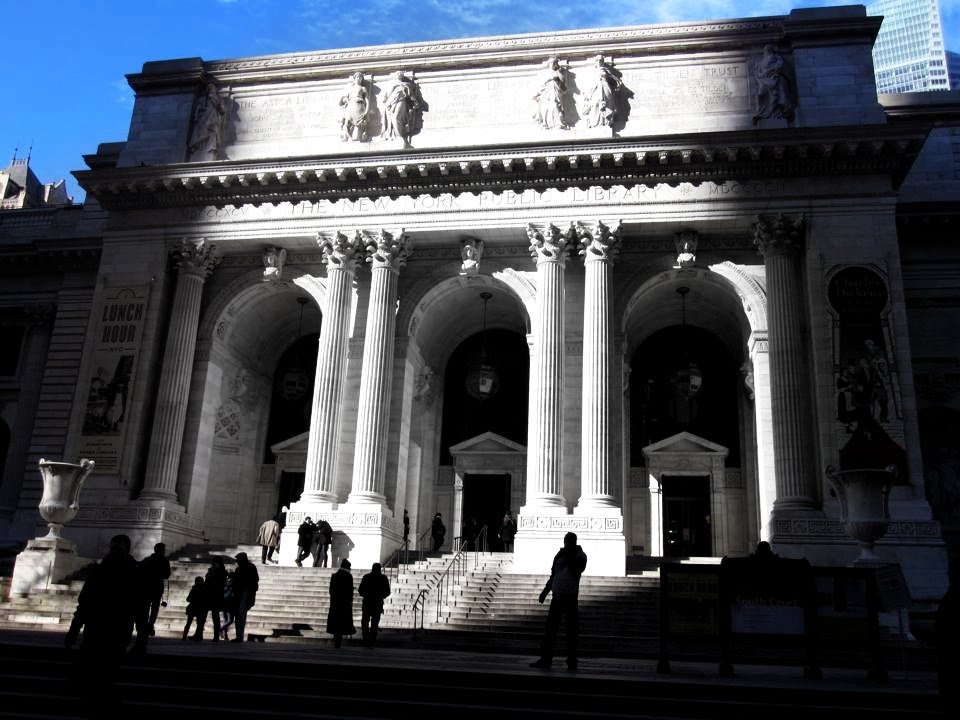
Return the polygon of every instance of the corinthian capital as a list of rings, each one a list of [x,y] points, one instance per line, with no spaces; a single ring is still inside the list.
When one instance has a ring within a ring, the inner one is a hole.
[[[396,271],[405,264],[412,251],[412,244],[402,229],[394,233],[381,229],[376,235],[366,241],[367,262],[371,264],[372,269],[383,268]]]
[[[805,222],[803,214],[787,215],[781,213],[776,215],[758,215],[753,225],[754,243],[761,255],[765,257],[782,254],[798,252],[803,248]]]
[[[570,246],[576,241],[576,228],[571,224],[568,228],[561,230],[552,224],[542,225],[527,224],[527,233],[530,243],[529,249],[532,257],[536,259],[537,265],[550,262],[565,264],[569,256]]]
[[[351,236],[339,231],[331,235],[321,233],[317,233],[317,241],[323,257],[323,261],[327,268],[328,272],[332,269],[340,269],[352,274],[356,269],[360,254],[366,243],[361,232],[357,229]]]
[[[179,269],[180,273],[196,275],[204,279],[208,277],[220,260],[215,243],[207,243],[206,238],[192,239],[184,238],[179,245],[173,249],[172,254],[175,266]]]
[[[622,240],[620,232],[621,226],[619,220],[611,227],[599,221],[585,223],[577,222],[576,227],[579,254],[584,256],[584,263],[599,261],[613,262],[619,254],[621,248]]]

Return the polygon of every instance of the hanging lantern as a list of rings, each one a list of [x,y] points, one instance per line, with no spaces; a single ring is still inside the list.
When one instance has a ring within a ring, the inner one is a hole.
[[[303,309],[308,300],[298,296],[297,301],[300,305],[300,311],[298,325],[298,336],[296,348],[296,354],[293,364],[286,371],[281,380],[281,392],[284,398],[289,401],[296,401],[305,397],[308,391],[310,382],[309,375],[303,363],[300,350]]]
[[[481,401],[492,397],[499,390],[499,378],[495,368],[487,363],[486,348],[486,314],[487,302],[492,298],[492,294],[484,291],[480,296],[483,301],[483,325],[481,347],[481,354],[478,362],[471,366],[467,373],[465,380],[465,387],[468,394]]]
[[[695,397],[702,387],[703,379],[698,364],[690,359],[689,346],[687,336],[685,318],[685,298],[689,291],[687,286],[677,287],[677,293],[681,296],[682,310],[681,340],[682,346],[681,361],[671,377],[671,381],[674,386],[679,397],[689,400]]]

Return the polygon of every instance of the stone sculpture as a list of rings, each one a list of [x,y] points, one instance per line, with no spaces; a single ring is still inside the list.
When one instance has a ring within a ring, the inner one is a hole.
[[[476,275],[479,271],[479,263],[483,253],[484,244],[482,240],[478,240],[473,238],[467,238],[462,241],[461,255],[462,261],[460,275]]]
[[[370,92],[363,73],[357,72],[352,75],[351,84],[346,87],[339,103],[341,110],[340,126],[341,130],[341,140],[346,141],[353,140],[362,142],[369,140],[368,129],[370,114]]]
[[[602,55],[596,55],[594,59],[596,78],[594,85],[585,98],[582,109],[583,115],[590,127],[596,127],[605,126],[612,127],[617,120],[620,104],[620,97],[623,87],[619,74],[613,67],[611,63],[607,63]]]
[[[227,112],[229,95],[223,95],[214,83],[209,83],[203,96],[197,99],[194,110],[192,132],[188,147],[188,151],[191,157],[196,155],[201,159],[219,160],[223,157],[222,148],[227,116]]]
[[[274,247],[269,247],[264,250],[263,259],[264,268],[263,277],[263,281],[273,281],[281,279],[287,253],[285,249]]]
[[[755,126],[760,120],[772,117],[788,120],[793,120],[796,103],[793,87],[784,58],[769,44],[764,47],[763,52],[755,67],[755,77],[758,87],[758,113],[752,118]]]
[[[387,92],[382,114],[383,139],[401,138],[405,147],[410,147],[412,136],[420,132],[422,128],[423,114],[428,108],[421,95],[419,86],[414,78],[406,75],[401,70],[394,73],[394,83]]]
[[[556,56],[552,56],[545,61],[537,77],[536,91],[533,97],[536,104],[534,118],[540,126],[546,129],[567,129],[564,108],[564,101],[568,91],[566,79],[567,69],[561,65]]]

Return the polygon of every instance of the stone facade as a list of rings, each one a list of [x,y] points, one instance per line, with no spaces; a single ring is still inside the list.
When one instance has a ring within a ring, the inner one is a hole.
[[[914,375],[918,357],[960,358],[951,333],[955,258],[927,266],[911,224],[933,216],[946,228],[956,226],[957,173],[923,143],[954,144],[958,101],[878,103],[869,48],[881,22],[857,8],[800,10],[783,17],[426,43],[208,62],[199,59],[152,63],[128,78],[137,95],[127,141],[103,145],[76,176],[89,195],[85,208],[60,211],[73,225],[39,214],[0,215],[6,274],[26,276],[0,290],[7,325],[29,326],[18,314],[45,302],[49,319],[24,334],[16,378],[3,387],[1,414],[11,432],[0,509],[10,539],[33,537],[39,493],[38,454],[98,461],[68,534],[88,557],[98,555],[114,532],[131,532],[142,555],[155,543],[251,542],[261,521],[290,504],[280,562],[293,563],[296,527],[305,516],[326,518],[337,531],[334,551],[363,566],[388,557],[400,544],[403,509],[409,512],[414,543],[428,543],[430,519],[441,511],[453,539],[467,516],[480,513],[495,544],[496,516],[517,512],[516,569],[544,573],[565,531],[576,530],[595,574],[623,575],[629,555],[744,555],[765,538],[782,554],[842,565],[857,557],[823,473],[826,466],[868,461],[897,466],[899,482],[890,495],[891,529],[876,548],[883,559],[902,562],[915,601],[932,601],[945,590],[947,556],[940,522],[956,521],[927,500],[947,494],[960,466],[944,444],[932,470]],[[500,373],[497,396],[477,399],[462,388],[479,355]],[[61,236],[89,257],[83,271],[60,270],[46,243]],[[950,372],[930,370],[939,379],[951,408]]]

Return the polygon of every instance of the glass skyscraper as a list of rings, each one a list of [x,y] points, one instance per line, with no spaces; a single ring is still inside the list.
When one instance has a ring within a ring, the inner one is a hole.
[[[878,93],[900,93],[951,89],[941,23],[939,0],[875,0],[866,4],[869,15],[882,15],[884,19],[873,50],[877,89]]]

